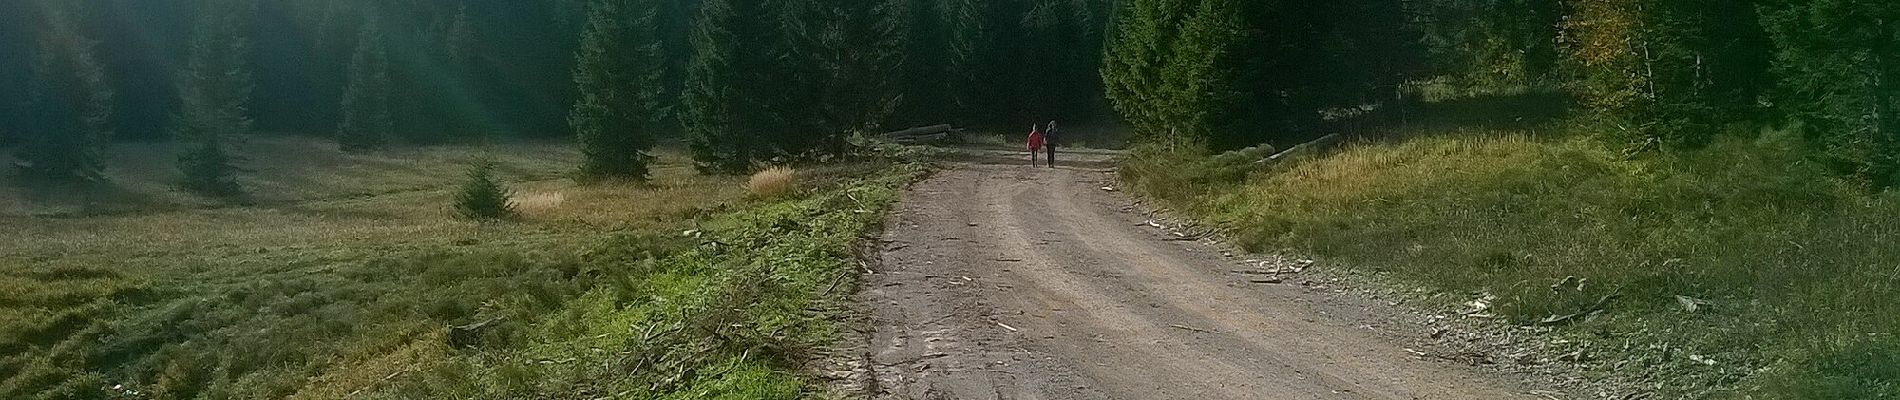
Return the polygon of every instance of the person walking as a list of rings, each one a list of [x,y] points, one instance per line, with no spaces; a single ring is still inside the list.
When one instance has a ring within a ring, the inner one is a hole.
[[[1052,119],[1048,124],[1042,135],[1043,139],[1043,146],[1047,152],[1047,163],[1049,167],[1055,168],[1058,143],[1058,131],[1057,122]]]
[[[1027,139],[1027,145],[1028,151],[1031,157],[1031,167],[1038,166],[1038,155],[1045,143],[1045,135],[1040,131],[1039,127],[1033,125]]]

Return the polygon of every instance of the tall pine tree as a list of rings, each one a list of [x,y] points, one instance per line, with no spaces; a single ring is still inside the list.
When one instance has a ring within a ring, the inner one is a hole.
[[[689,66],[683,104],[686,109],[682,119],[696,166],[703,173],[743,173],[750,169],[763,143],[749,117],[759,114],[757,99],[748,97],[754,90],[742,79],[750,67],[761,66],[747,61],[761,56],[760,52],[747,52],[739,47],[744,43],[762,43],[761,27],[749,20],[764,11],[750,0],[707,0],[703,4],[690,38],[695,50]]]
[[[849,151],[847,140],[851,134],[873,128],[894,110],[898,102],[907,40],[909,11],[906,2],[895,0],[848,0],[829,2],[789,2],[784,19],[794,22],[785,25],[784,37],[789,47],[782,55],[787,61],[778,70],[777,81],[790,86],[775,96],[781,102],[772,111],[794,131],[778,135],[777,147],[782,154],[803,157],[841,156]]]
[[[660,119],[658,93],[663,65],[654,27],[656,7],[647,0],[594,0],[592,4],[576,63],[574,78],[580,97],[570,112],[569,121],[578,137],[583,156],[580,173],[590,179],[615,178],[644,182],[649,176],[650,151],[654,144],[653,136]]]
[[[952,117],[968,121],[981,118],[980,113],[986,108],[983,102],[992,96],[982,76],[987,54],[984,50],[991,37],[989,33],[989,24],[984,18],[987,13],[988,2],[983,0],[945,0],[935,2],[934,12],[943,22],[945,43],[941,86],[945,87]]]
[[[387,144],[393,125],[390,104],[390,78],[388,57],[384,37],[374,20],[363,22],[355,51],[348,68],[349,79],[343,97],[341,110],[342,114],[337,131],[337,140],[340,148],[346,151],[366,151],[380,148]]]
[[[102,68],[94,53],[96,42],[82,35],[67,5],[43,1],[38,8],[44,14],[37,52],[31,64],[32,80],[29,84],[27,109],[31,117],[23,130],[22,146],[18,149],[19,167],[25,177],[35,180],[59,182],[89,182],[103,179],[103,149],[111,135],[109,122],[112,117],[112,91],[107,82]]]
[[[246,65],[248,51],[247,26],[255,11],[256,3],[252,0],[198,0],[198,18],[194,31],[187,67],[180,85],[181,107],[175,123],[176,134],[182,139],[193,142],[193,146],[179,156],[178,165],[185,178],[185,187],[202,194],[227,197],[242,191],[235,177],[237,170],[225,145],[229,138],[251,132],[252,124],[247,107],[252,92],[252,77]]]

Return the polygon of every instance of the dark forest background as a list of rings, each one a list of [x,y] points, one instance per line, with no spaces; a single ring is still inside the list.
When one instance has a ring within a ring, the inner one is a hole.
[[[0,3],[0,91],[0,145],[15,146],[27,175],[57,178],[97,176],[96,147],[106,141],[189,140],[196,148],[179,157],[187,175],[206,176],[213,191],[224,173],[226,136],[257,133],[335,136],[342,147],[364,151],[390,142],[423,144],[511,138],[580,137],[583,146],[644,150],[663,137],[686,137],[704,172],[741,172],[767,160],[822,158],[846,151],[850,135],[880,128],[945,123],[1012,132],[1049,120],[1126,122],[1144,142],[1186,142],[1221,151],[1265,142],[1283,146],[1336,130],[1330,123],[1365,114],[1403,115],[1419,107],[1430,89],[1442,93],[1545,93],[1584,112],[1594,133],[1638,152],[1699,147],[1717,136],[1761,126],[1792,127],[1805,134],[1835,168],[1882,187],[1900,175],[1895,51],[1900,49],[1899,6],[1872,0],[1683,1],[1369,0],[1319,2],[1212,0],[845,0],[821,2],[784,0],[324,0],[281,2],[246,0],[22,0]],[[590,163],[636,165],[639,154],[590,154]],[[634,174],[632,167],[601,167],[611,175]]]
[[[243,63],[255,80],[248,108],[259,132],[327,135],[337,127],[350,59],[362,29],[380,29],[389,54],[397,133],[405,140],[426,143],[460,140],[472,136],[554,137],[571,133],[565,118],[578,96],[571,76],[586,16],[586,0],[263,1],[248,5],[196,0],[22,0],[0,4],[0,89],[7,93],[3,141],[17,142],[31,120],[27,97],[36,53],[85,50],[102,71],[112,97],[109,124],[114,139],[147,141],[172,139],[173,116],[179,113],[180,80],[190,61],[192,35],[209,7],[248,7],[232,32],[249,42]],[[1113,10],[1107,0],[969,2],[863,2],[892,8],[905,55],[889,60],[902,66],[904,100],[888,123],[959,122],[969,124],[1027,123],[1033,115],[1103,116],[1095,67]],[[665,100],[676,109],[692,50],[690,26],[702,7],[702,0],[651,0],[663,60]],[[71,50],[44,49],[49,44],[85,47]]]

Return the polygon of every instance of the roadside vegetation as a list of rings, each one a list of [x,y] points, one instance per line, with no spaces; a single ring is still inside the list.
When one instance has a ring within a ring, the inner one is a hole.
[[[405,160],[327,152],[280,157],[308,162],[246,175],[257,206],[156,207],[89,216],[58,214],[0,216],[13,232],[0,239],[0,334],[0,398],[484,398],[559,397],[682,398],[798,398],[814,389],[798,367],[835,336],[834,318],[856,281],[854,245],[913,172],[907,167],[873,162],[801,170],[797,187],[776,198],[748,198],[743,177],[701,177],[679,153],[661,151],[651,183],[577,185],[563,177],[580,153],[567,146],[510,145],[415,150],[417,159],[446,160],[403,168],[351,169],[358,162],[380,166]],[[510,200],[519,216],[509,222],[478,222],[457,217],[460,176],[483,159],[495,159],[493,178],[516,190]],[[112,179],[129,187],[168,188],[165,184],[119,174]],[[354,185],[324,184],[347,176]]]
[[[1138,190],[1225,230],[1251,250],[1313,253],[1350,269],[1389,275],[1436,289],[1455,306],[1474,303],[1510,324],[1553,328],[1552,345],[1599,376],[1629,379],[1661,398],[1900,398],[1900,321],[1891,298],[1900,293],[1900,191],[1896,191],[1896,91],[1885,89],[1899,69],[1882,57],[1897,44],[1889,20],[1900,11],[1892,2],[1829,0],[1707,2],[1659,0],[1545,2],[1454,0],[1392,4],[1134,0],[1102,68],[1109,98],[1135,128],[1138,152],[1121,173]],[[1346,145],[1305,147],[1285,158],[1261,158],[1257,144],[1280,150],[1336,133]]]
[[[1818,163],[1789,155],[1801,141],[1773,131],[1753,140],[1725,139],[1699,152],[1626,157],[1588,138],[1505,130],[1473,129],[1429,134],[1402,141],[1356,143],[1327,155],[1275,166],[1270,171],[1236,177],[1213,168],[1179,168],[1183,165],[1210,165],[1206,158],[1148,155],[1129,164],[1123,175],[1149,194],[1229,233],[1242,246],[1253,251],[1294,251],[1316,255],[1339,267],[1384,274],[1443,291],[1451,305],[1492,297],[1489,312],[1517,325],[1555,327],[1594,372],[1639,377],[1665,394],[1706,396],[1737,388],[1733,395],[1763,398],[1879,398],[1893,396],[1900,369],[1900,324],[1894,264],[1900,261],[1900,198],[1891,193],[1871,196]]]

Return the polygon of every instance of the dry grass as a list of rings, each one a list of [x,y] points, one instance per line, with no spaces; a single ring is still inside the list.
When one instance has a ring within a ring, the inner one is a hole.
[[[567,198],[565,193],[561,191],[538,191],[540,192],[517,193],[507,201],[521,217],[533,218],[550,214],[556,212],[565,203]]]
[[[746,190],[755,197],[768,199],[781,197],[791,194],[797,190],[797,180],[796,171],[787,167],[773,167],[754,174],[750,177],[745,186]]]

